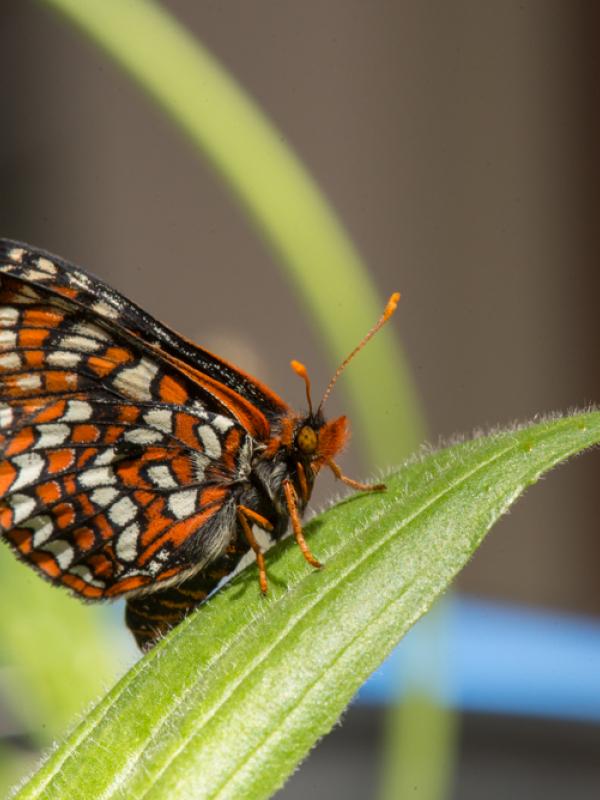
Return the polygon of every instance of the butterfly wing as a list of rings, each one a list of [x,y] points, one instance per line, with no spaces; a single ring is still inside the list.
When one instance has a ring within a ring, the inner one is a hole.
[[[212,402],[223,407],[223,400],[229,414],[247,414],[240,420],[248,429],[254,428],[255,435],[268,435],[268,423],[290,413],[288,405],[267,386],[220,358],[199,347],[162,324],[135,304],[97,278],[58,257],[41,250],[34,250],[23,244],[8,240],[0,240],[0,261],[2,271],[58,294],[66,295],[83,308],[91,309],[98,325],[112,328],[116,325],[154,348],[158,348],[164,357],[176,362],[181,371],[189,373],[212,398]]]
[[[224,550],[235,529],[235,486],[249,471],[252,434],[270,424],[244,396],[163,350],[148,334],[153,320],[123,298],[71,266],[15,243],[1,242],[0,247],[0,530],[19,555],[46,577],[90,599],[161,589],[194,573]]]

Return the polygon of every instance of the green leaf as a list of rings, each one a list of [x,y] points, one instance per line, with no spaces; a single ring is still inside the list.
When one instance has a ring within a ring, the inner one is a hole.
[[[327,565],[317,573],[304,562],[294,542],[284,542],[268,555],[270,593],[267,600],[259,595],[255,568],[251,568],[180,626],[127,674],[16,796],[20,798],[118,798],[154,800],[161,798],[267,798],[280,786],[318,738],[330,729],[365,678],[379,665],[407,630],[432,604],[474,552],[491,526],[526,488],[557,463],[600,441],[600,413],[594,411],[491,435],[424,456],[390,476],[386,494],[350,497],[313,521],[307,528],[313,550]]]

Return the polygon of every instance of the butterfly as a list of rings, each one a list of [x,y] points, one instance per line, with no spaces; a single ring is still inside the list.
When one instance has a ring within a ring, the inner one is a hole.
[[[392,295],[380,319],[337,370],[317,408],[313,407],[309,377],[303,364],[292,360],[292,368],[304,380],[308,409],[300,415],[263,383],[169,329],[99,279],[54,255],[17,242],[0,239],[0,533],[18,556],[46,579],[89,601],[126,598],[126,622],[141,649],[147,649],[199,605],[250,549],[256,556],[261,592],[267,592],[265,557],[254,530],[259,527],[277,541],[290,526],[304,557],[315,568],[321,567],[305,541],[301,521],[319,471],[327,466],[339,480],[357,490],[379,491],[385,486],[361,484],[346,477],[334,460],[348,439],[347,418],[326,421],[322,408],[344,367],[394,312],[400,295]]]

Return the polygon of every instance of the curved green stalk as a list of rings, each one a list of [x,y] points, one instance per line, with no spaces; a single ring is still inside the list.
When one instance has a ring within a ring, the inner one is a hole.
[[[290,281],[317,322],[334,364],[338,364],[355,342],[374,322],[384,305],[373,289],[367,270],[318,187],[266,116],[206,49],[153,0],[44,0],[84,31],[139,83],[219,172],[264,237],[276,253]],[[398,342],[388,329],[375,338],[367,357],[358,359],[344,379],[350,390],[354,421],[371,461],[381,465],[411,452],[422,441],[424,427],[409,373]],[[388,420],[393,397],[393,424]]]

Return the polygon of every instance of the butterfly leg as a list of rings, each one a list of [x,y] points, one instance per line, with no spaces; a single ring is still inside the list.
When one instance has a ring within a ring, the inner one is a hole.
[[[246,506],[240,505],[237,509],[237,516],[247,542],[256,555],[257,564],[259,572],[259,583],[262,594],[266,594],[268,588],[264,554],[252,531],[251,523],[255,523],[260,527],[267,531],[273,531],[273,525],[264,517]]]
[[[313,556],[305,540],[300,517],[297,506],[296,494],[293,486],[290,480],[283,480],[283,487],[287,505],[292,525],[293,532],[297,543],[305,559],[312,566],[316,568],[321,568],[322,564]]]
[[[386,484],[367,484],[356,481],[344,475],[338,465],[333,460],[329,459],[325,462],[337,479],[341,481],[346,485],[358,491],[378,492],[386,490]]]

